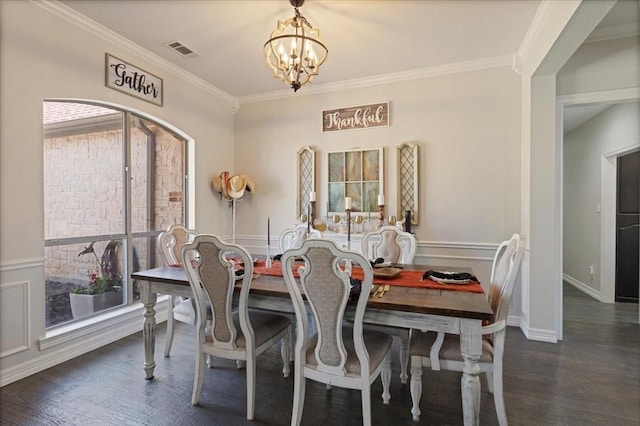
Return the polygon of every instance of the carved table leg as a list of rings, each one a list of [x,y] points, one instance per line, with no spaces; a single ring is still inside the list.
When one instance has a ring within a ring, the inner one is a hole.
[[[411,412],[413,416],[413,421],[419,421],[421,411],[419,407],[422,391],[422,374],[423,372],[421,359],[418,357],[411,357],[411,364],[410,371],[411,375],[410,382],[410,391],[412,402],[412,407]]]
[[[407,371],[409,360],[409,338],[400,337],[400,347],[399,354],[401,369],[400,379],[402,384],[406,384],[408,378]]]
[[[157,294],[151,291],[149,282],[141,282],[141,300],[145,309],[143,327],[143,335],[145,354],[145,359],[144,368],[146,376],[145,379],[150,380],[154,378],[153,373],[156,365],[154,360],[155,340],[155,335],[156,323],[154,306],[157,299]]]
[[[461,354],[464,361],[463,368],[463,373],[461,381],[461,389],[463,408],[464,426],[479,425],[480,402],[481,398],[480,372],[480,368],[478,364],[482,349],[481,343],[482,339],[481,330],[481,322],[478,320],[461,320]]]

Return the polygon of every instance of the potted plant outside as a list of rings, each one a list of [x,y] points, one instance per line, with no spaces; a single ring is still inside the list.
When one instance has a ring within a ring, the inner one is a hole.
[[[97,271],[88,271],[89,282],[87,286],[79,286],[70,292],[70,303],[72,314],[74,319],[82,318],[104,309],[116,306],[122,303],[122,277],[114,265],[114,260],[108,260],[109,256],[109,252],[117,252],[118,245],[113,241],[108,244],[102,257],[102,261],[99,260],[93,248],[93,243],[78,255],[92,254],[95,256],[98,267]]]

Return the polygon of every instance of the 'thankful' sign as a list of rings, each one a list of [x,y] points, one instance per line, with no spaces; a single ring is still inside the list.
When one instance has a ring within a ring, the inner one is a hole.
[[[352,129],[356,129],[372,127],[385,126],[389,126],[389,102],[383,103],[323,111],[323,132]]]

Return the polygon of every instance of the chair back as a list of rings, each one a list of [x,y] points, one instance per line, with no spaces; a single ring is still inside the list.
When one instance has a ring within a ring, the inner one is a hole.
[[[502,242],[499,246],[494,257],[490,279],[490,285],[488,293],[488,299],[494,315],[493,323],[507,319],[512,294],[515,282],[524,253],[525,245],[519,234],[514,234],[510,239]]]
[[[193,240],[197,234],[197,231],[191,230],[180,224],[174,224],[158,235],[157,241],[163,264],[166,266],[174,264],[182,263],[182,255],[181,250],[183,245]]]
[[[300,224],[293,227],[289,228],[282,232],[279,239],[280,253],[284,253],[287,249],[297,248],[301,247],[302,243],[308,239],[315,238],[322,238],[322,233],[312,227],[308,228],[306,224]]]
[[[213,346],[221,349],[234,350],[240,347],[249,349],[254,347],[254,334],[248,318],[248,309],[247,302],[253,270],[253,263],[250,255],[242,246],[226,243],[216,236],[201,234],[196,236],[193,242],[185,244],[182,248],[182,257],[194,261],[182,263],[195,297],[198,335],[202,343],[204,338],[213,339]],[[239,303],[239,321],[242,333],[239,334],[233,320],[233,296],[236,283],[235,265],[232,256],[244,263],[244,276],[242,280]],[[212,313],[211,318],[210,336],[205,336],[204,332],[207,315],[205,301],[210,303]]]
[[[353,343],[360,365],[362,377],[369,377],[369,369],[368,354],[364,345],[363,334],[363,316],[372,285],[373,273],[370,263],[359,253],[341,249],[334,241],[323,239],[310,239],[303,242],[300,248],[286,251],[282,258],[283,275],[293,302],[297,323],[296,330],[297,336],[295,350],[296,359],[304,359],[308,345],[315,341],[314,356],[318,371],[338,376],[346,376],[347,352],[343,338],[342,329],[346,306],[349,300],[351,287],[349,273],[338,265],[347,260],[362,267],[364,274],[353,320]],[[317,339],[311,340],[307,308],[302,297],[301,288],[305,296],[314,319]],[[298,269],[300,286],[294,277],[294,267]],[[293,262],[300,257],[304,260],[302,265]]]
[[[372,259],[382,258],[388,262],[409,264],[414,262],[417,246],[415,237],[411,233],[405,232],[394,226],[381,226],[378,230],[369,232],[364,235],[362,239],[362,253]]]

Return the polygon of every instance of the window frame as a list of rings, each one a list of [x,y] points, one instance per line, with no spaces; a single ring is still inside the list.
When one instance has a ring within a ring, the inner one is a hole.
[[[124,233],[105,234],[90,236],[43,239],[45,248],[54,246],[102,241],[117,240],[122,242],[126,258],[123,262],[123,279],[126,279],[126,292],[121,305],[110,310],[115,312],[119,310],[124,314],[130,310],[134,301],[133,294],[135,281],[130,278],[133,264],[133,250],[129,250],[135,239],[156,237],[162,230],[148,230],[137,232],[132,232],[131,167],[131,130],[133,117],[138,117],[162,128],[178,139],[183,141],[182,157],[184,166],[183,186],[184,198],[182,207],[184,220],[187,227],[195,228],[195,182],[190,177],[195,175],[194,171],[195,159],[195,141],[189,135],[163,120],[138,110],[111,103],[85,99],[53,98],[46,98],[42,102],[61,102],[85,104],[103,107],[122,113],[122,119],[123,141],[122,145],[123,153],[124,217]],[[73,328],[75,323],[80,327],[85,327],[100,321],[106,311],[99,311],[88,317],[75,319],[47,327],[47,332],[62,329]],[[47,137],[43,133],[43,140]]]

